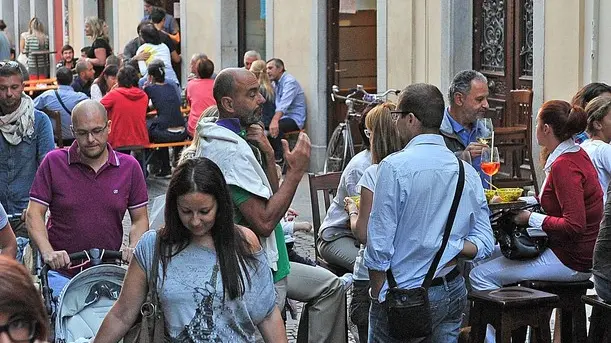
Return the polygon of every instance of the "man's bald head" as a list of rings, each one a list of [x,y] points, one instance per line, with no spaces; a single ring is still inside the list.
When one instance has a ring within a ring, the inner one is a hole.
[[[265,101],[259,91],[259,84],[257,79],[252,72],[242,68],[226,68],[219,73],[215,79],[213,90],[213,95],[217,103],[220,118],[239,118],[242,126],[247,127],[251,124],[256,123],[260,120],[261,114],[261,106]]]
[[[250,72],[242,68],[226,68],[221,71],[217,76],[214,83],[213,90],[213,96],[218,105],[220,103],[222,98],[226,96],[232,97],[235,91],[236,87],[236,82],[237,76],[241,73]]]
[[[81,124],[92,119],[100,119],[105,123],[108,119],[107,112],[103,105],[102,105],[97,101],[88,99],[80,102],[73,109],[71,117],[72,125],[76,127]]]

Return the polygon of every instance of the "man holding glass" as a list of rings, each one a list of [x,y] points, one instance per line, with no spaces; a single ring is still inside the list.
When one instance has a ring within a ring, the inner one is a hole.
[[[481,156],[484,149],[488,147],[492,132],[492,125],[485,125],[483,120],[477,120],[483,118],[489,107],[488,100],[489,92],[486,77],[478,71],[472,70],[465,70],[456,74],[449,88],[448,98],[450,106],[446,108],[440,129],[440,133],[444,138],[447,147],[464,160],[470,162],[480,174],[484,188],[490,187],[487,182],[490,178],[481,171]]]
[[[84,100],[75,106],[72,112],[72,123],[71,128],[76,141],[67,149],[57,149],[47,154],[36,174],[30,193],[30,198],[26,216],[29,235],[34,241],[42,256],[43,262],[49,265],[53,270],[49,272],[49,284],[56,296],[77,270],[64,269],[70,262],[68,254],[95,248],[110,250],[120,250],[123,239],[123,228],[122,221],[126,211],[130,212],[131,226],[129,237],[129,247],[123,248],[123,260],[130,261],[133,250],[141,235],[148,229],[148,219],[147,210],[148,196],[145,180],[139,164],[132,156],[117,152],[107,143],[111,125],[105,109],[99,102],[92,100]],[[45,226],[45,215],[48,208],[50,213],[48,222]]]

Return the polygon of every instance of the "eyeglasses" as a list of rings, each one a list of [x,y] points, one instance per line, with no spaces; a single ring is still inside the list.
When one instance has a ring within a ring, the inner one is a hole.
[[[31,341],[34,337],[36,333],[36,322],[22,318],[12,318],[4,325],[0,325],[0,334],[6,332],[11,340],[16,342],[27,341]]]
[[[367,138],[371,138],[371,133],[369,129],[364,129],[363,133],[364,131],[364,133]]]
[[[90,131],[84,130],[74,130],[73,126],[71,128],[75,136],[82,137],[80,138],[85,138],[89,136],[90,133],[94,138],[99,138],[107,128],[108,127],[108,123],[107,121],[105,126],[100,128],[95,128]]]
[[[0,61],[0,68],[8,67],[11,68],[19,69],[19,65],[17,62],[8,60],[9,61]]]

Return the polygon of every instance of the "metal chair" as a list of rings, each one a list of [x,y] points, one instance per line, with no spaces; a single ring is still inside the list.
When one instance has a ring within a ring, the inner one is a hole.
[[[501,127],[495,128],[495,146],[498,147],[500,153],[505,159],[505,163],[510,165],[509,177],[504,178],[496,176],[494,179],[494,184],[499,187],[518,187],[533,186],[537,195],[539,192],[539,186],[537,181],[534,160],[532,154],[533,143],[532,134],[532,106],[533,92],[529,89],[521,89],[519,90],[511,90],[509,100],[509,115],[505,119],[505,127]],[[530,177],[526,178],[522,177],[522,167],[525,163],[529,166]]]

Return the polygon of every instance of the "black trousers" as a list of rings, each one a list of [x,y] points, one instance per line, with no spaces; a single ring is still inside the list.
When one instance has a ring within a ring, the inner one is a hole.
[[[275,138],[269,137],[269,140],[274,150],[276,160],[281,160],[283,157],[283,150],[281,140],[284,136],[284,133],[294,131],[300,130],[297,124],[293,119],[288,118],[284,118],[279,120],[279,135]]]

